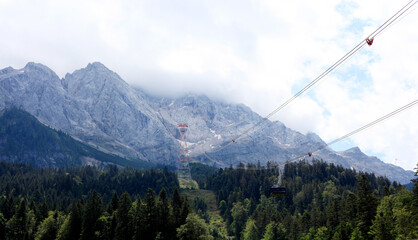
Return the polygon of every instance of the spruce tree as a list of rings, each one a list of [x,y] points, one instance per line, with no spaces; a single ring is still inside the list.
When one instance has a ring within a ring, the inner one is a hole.
[[[157,222],[157,231],[163,233],[161,234],[164,239],[168,239],[168,230],[170,226],[170,208],[167,195],[165,188],[163,188],[160,192],[157,204],[158,213]]]
[[[134,240],[138,240],[143,238],[141,238],[144,234],[144,218],[145,220],[144,211],[144,207],[142,203],[140,198],[137,198],[135,202],[132,205],[130,211],[130,218],[132,222],[131,225],[132,225],[133,239]]]
[[[76,240],[80,239],[81,230],[82,226],[82,214],[81,214],[83,207],[81,201],[76,202],[75,200],[71,205],[70,210],[71,208],[70,212],[62,225],[58,231],[57,238],[57,240]]]
[[[252,218],[248,218],[246,225],[243,231],[243,240],[257,240],[259,239],[259,235],[257,227],[255,224],[255,222]]]
[[[82,235],[81,239],[84,240],[89,240],[94,239],[95,227],[96,222],[99,217],[101,216],[103,209],[103,205],[102,200],[99,194],[94,190],[93,191],[85,206],[84,207],[83,215],[82,230]]]
[[[371,230],[370,232],[372,233],[376,240],[390,240],[394,239],[394,217],[392,211],[393,205],[392,201],[392,196],[388,196],[383,198],[377,209],[377,213],[374,220],[373,221],[373,225],[371,226]]]
[[[171,204],[173,211],[173,218],[174,222],[173,223],[174,229],[178,228],[179,226],[183,224],[182,222],[181,224],[181,213],[182,201],[179,192],[177,188],[175,188],[175,189],[172,196]]]
[[[375,217],[377,205],[377,198],[373,193],[370,188],[370,184],[368,180],[364,174],[359,177],[360,178],[357,184],[357,197],[356,201],[357,209],[357,227],[360,234],[364,239],[372,239],[372,236],[368,234],[372,225],[372,221]]]
[[[8,221],[6,226],[7,228],[6,232],[7,234],[7,238],[10,239],[22,239],[22,240],[26,239],[28,231],[27,224],[27,211],[26,200],[22,199],[19,204],[18,208],[17,208],[15,213],[12,218]]]
[[[282,223],[280,223],[272,221],[266,227],[265,233],[262,240],[283,240],[287,239],[286,234],[286,230]]]
[[[147,192],[146,196],[144,200],[145,207],[144,208],[144,221],[143,219],[144,227],[144,239],[154,239],[156,235],[157,231],[156,227],[157,213],[157,212],[154,192],[150,187]]]
[[[57,215],[54,211],[50,211],[48,217],[44,219],[38,227],[38,230],[35,236],[35,240],[52,240],[56,239],[57,235],[58,228],[57,219]]]
[[[130,195],[126,192],[124,192],[121,196],[118,206],[119,206],[116,212],[116,219],[117,223],[116,224],[115,235],[114,239],[120,240],[127,239],[131,239],[132,237],[131,222],[129,216],[129,211],[131,207],[132,203]]]
[[[109,204],[107,208],[107,212],[110,214],[114,214],[112,213],[118,209],[119,199],[117,192],[115,191],[112,196],[111,202]]]
[[[248,213],[247,209],[245,209],[245,208],[241,202],[238,202],[233,204],[233,207],[231,211],[231,214],[233,218],[232,226],[235,238],[238,239],[240,239],[241,235],[241,231],[244,229],[246,221],[247,221]]]

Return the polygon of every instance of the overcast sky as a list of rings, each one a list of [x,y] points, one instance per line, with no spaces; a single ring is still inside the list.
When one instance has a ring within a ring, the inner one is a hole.
[[[189,92],[206,95],[215,100],[246,104],[259,114],[265,116],[289,98],[336,61],[406,4],[410,0],[310,0],[290,1],[280,0],[194,1],[160,0],[140,1],[99,1],[73,0],[69,1],[43,0],[36,1],[0,0],[0,68],[11,66],[17,69],[32,61],[47,65],[62,78],[67,73],[86,66],[90,62],[99,61],[120,75],[125,81],[154,95],[176,97]],[[315,132],[328,142],[362,126],[418,98],[418,11],[415,6],[412,11],[377,37],[371,47],[366,46],[346,63],[283,110],[273,116],[271,120],[279,120],[289,127],[302,133]],[[418,156],[418,105],[384,122],[334,146],[337,151],[356,146],[369,155],[377,156],[384,161],[411,170],[416,167]]]

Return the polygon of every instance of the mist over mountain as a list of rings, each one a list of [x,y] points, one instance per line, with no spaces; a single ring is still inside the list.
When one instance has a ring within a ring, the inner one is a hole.
[[[225,167],[234,164],[251,162],[265,164],[268,160],[282,163],[303,155],[326,144],[314,133],[303,134],[286,127],[282,122],[265,120],[258,128],[234,142],[220,149],[263,118],[242,104],[229,104],[212,100],[205,96],[191,94],[177,98],[166,98],[151,96],[139,89],[133,88],[114,72],[106,68],[102,63],[90,63],[86,68],[77,70],[61,79],[49,68],[41,64],[29,63],[22,69],[6,68],[0,71],[0,110],[13,106],[23,109],[33,115],[42,123],[55,129],[61,130],[82,141],[103,151],[127,158],[171,165],[175,165],[178,159],[179,145],[177,123],[188,123],[187,141],[191,157],[206,164]],[[314,158],[362,171],[372,172],[403,183],[409,182],[413,175],[413,171],[406,171],[401,168],[366,155],[356,148],[341,152],[336,152],[329,148],[325,148],[315,153]]]

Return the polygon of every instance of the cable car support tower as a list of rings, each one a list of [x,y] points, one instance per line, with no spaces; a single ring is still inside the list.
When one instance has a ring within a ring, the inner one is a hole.
[[[180,123],[179,122],[178,127],[180,134],[180,151],[178,164],[177,171],[177,175],[179,179],[191,179],[191,176],[189,162],[189,151],[187,146],[186,135],[188,128],[188,124],[186,123]]]

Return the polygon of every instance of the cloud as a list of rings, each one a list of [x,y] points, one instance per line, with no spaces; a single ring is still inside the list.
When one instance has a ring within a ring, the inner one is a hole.
[[[404,5],[407,1],[378,0],[366,1],[355,0],[293,1],[248,0],[242,1],[87,1],[10,1],[0,0],[0,20],[2,28],[0,67],[22,67],[29,61],[40,62],[50,67],[62,77],[67,73],[85,66],[88,62],[99,61],[117,73],[130,84],[140,87],[152,94],[167,96],[177,96],[190,92],[205,94],[214,99],[246,104],[261,115],[267,115],[331,65]],[[324,79],[300,98],[272,117],[272,120],[280,120],[288,126],[304,133],[311,131],[318,133],[325,141],[330,141],[371,121],[413,100],[418,96],[418,69],[416,65],[418,61],[418,31],[413,31],[418,15],[416,9],[377,37],[373,45],[363,49],[332,74]],[[348,147],[357,145],[369,154],[375,154],[387,162],[396,163],[407,169],[413,169],[416,165],[418,134],[416,124],[418,120],[417,107],[355,136],[342,146]]]

